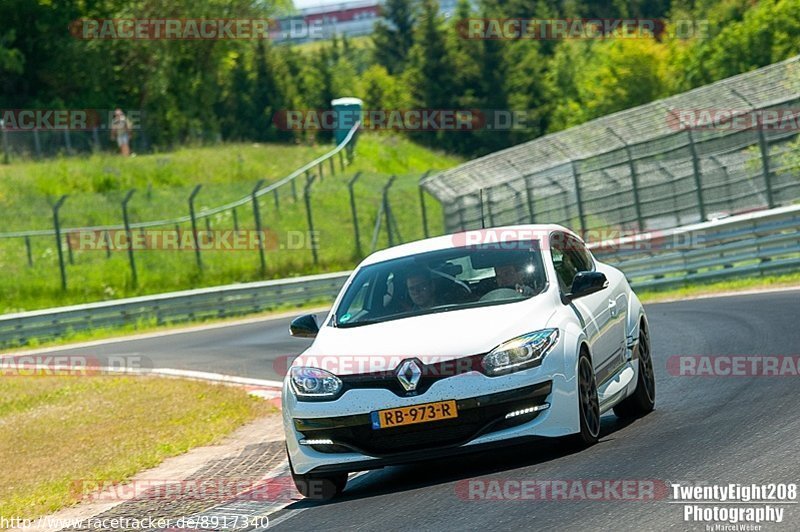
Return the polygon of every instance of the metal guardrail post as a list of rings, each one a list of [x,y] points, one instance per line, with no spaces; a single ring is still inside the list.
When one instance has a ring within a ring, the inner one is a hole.
[[[260,214],[257,192],[262,186],[265,181],[264,179],[260,179],[256,184],[251,193],[252,202],[256,233],[258,241],[258,246],[260,265],[260,273],[262,277],[266,275],[266,262]]]
[[[59,211],[69,195],[62,195],[58,201],[53,205],[53,217],[57,251],[58,255],[62,291],[66,291],[67,287],[67,280],[62,247],[60,223],[59,216]]]
[[[386,225],[388,244],[390,247],[394,245],[394,241],[389,209],[388,192],[395,180],[396,176],[392,175],[384,187],[382,193],[382,202]]]
[[[135,290],[138,286],[138,277],[136,268],[132,238],[132,233],[130,227],[128,211],[128,204],[136,190],[131,188],[127,193],[121,203],[123,218],[127,243],[127,250],[132,278],[132,285]]]
[[[202,187],[199,183],[193,190],[188,199],[192,229],[196,260],[197,265],[200,271],[203,272],[203,267],[200,248],[194,203],[194,199]]]
[[[363,255],[360,239],[360,232],[355,198],[354,193],[354,186],[356,182],[362,174],[361,172],[357,172],[353,178],[349,180],[348,185],[349,196],[351,212],[354,229],[355,247],[356,257],[361,258]]]
[[[312,255],[314,264],[318,265],[318,258],[317,243],[314,236],[315,234],[310,199],[310,189],[316,176],[312,175],[307,181],[304,187],[304,199],[306,211],[308,227],[309,229],[309,241],[311,244]]]

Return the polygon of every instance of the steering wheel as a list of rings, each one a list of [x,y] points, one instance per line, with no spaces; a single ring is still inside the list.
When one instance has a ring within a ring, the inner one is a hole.
[[[472,292],[471,288],[464,282],[454,277],[437,271],[433,271],[433,273],[440,277],[452,282],[462,289],[468,294],[471,294]]]
[[[515,299],[520,298],[522,295],[516,290],[512,288],[504,287],[502,288],[497,288],[488,292],[478,299],[482,302]]]

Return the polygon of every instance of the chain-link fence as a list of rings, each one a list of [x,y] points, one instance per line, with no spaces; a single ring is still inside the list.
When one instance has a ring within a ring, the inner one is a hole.
[[[614,114],[495,153],[423,179],[421,186],[442,202],[446,227],[448,231],[520,223],[560,223],[586,233],[603,229],[625,233],[674,227],[730,214],[790,204],[800,198],[800,174],[797,136],[800,126],[800,55],[792,59],[639,107]]]

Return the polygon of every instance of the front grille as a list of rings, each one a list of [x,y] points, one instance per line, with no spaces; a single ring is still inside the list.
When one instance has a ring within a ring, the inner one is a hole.
[[[311,447],[321,452],[358,452],[376,457],[389,456],[402,453],[464,444],[482,434],[511,427],[534,419],[539,413],[522,415],[506,420],[505,415],[512,411],[544,403],[551,390],[551,382],[458,401],[458,418],[376,430],[372,428],[370,414],[317,419],[295,419],[295,426],[305,439],[331,439],[335,445],[315,445]]]

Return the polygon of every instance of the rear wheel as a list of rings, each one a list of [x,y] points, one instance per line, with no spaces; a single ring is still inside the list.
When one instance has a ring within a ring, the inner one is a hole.
[[[578,363],[578,385],[579,399],[580,431],[575,437],[577,444],[585,446],[592,445],[598,441],[600,430],[600,409],[595,375],[589,355],[584,351],[580,356]]]
[[[621,418],[634,418],[644,416],[653,410],[655,401],[655,381],[648,330],[643,322],[640,327],[638,349],[639,369],[636,388],[633,394],[614,407],[614,414]]]
[[[299,474],[295,473],[290,458],[289,465],[293,481],[298,492],[305,497],[314,500],[328,500],[336,497],[342,493],[346,485],[348,478],[348,472],[339,472],[323,474],[307,473],[309,474]]]

